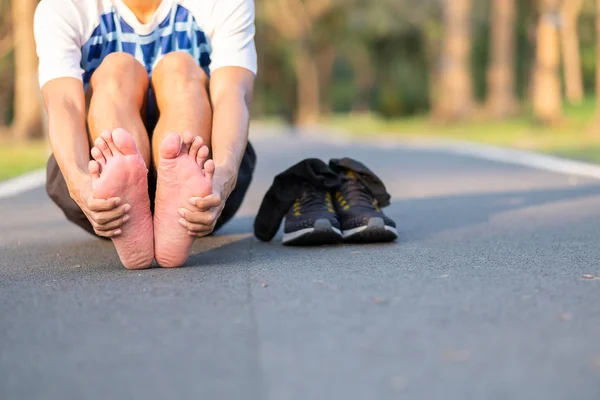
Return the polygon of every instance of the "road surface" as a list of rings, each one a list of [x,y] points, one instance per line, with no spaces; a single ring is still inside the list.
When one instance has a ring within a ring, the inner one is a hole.
[[[271,399],[455,399],[600,400],[600,268],[600,181],[480,159],[433,148],[327,141],[318,135],[303,137],[260,135],[252,139],[259,157],[256,178],[239,216],[217,236],[198,241],[187,267],[176,270],[125,271],[110,244],[95,239],[68,223],[40,188],[0,201],[0,399]],[[253,216],[274,175],[305,157],[330,158],[352,156],[369,165],[386,183],[394,201],[386,212],[397,221],[401,236],[396,244],[338,246],[318,248],[283,248],[279,236],[269,244],[257,241],[252,235]]]

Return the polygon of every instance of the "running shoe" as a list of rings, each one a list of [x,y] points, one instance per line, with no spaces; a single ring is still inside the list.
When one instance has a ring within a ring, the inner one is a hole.
[[[380,208],[377,201],[351,170],[344,170],[342,173],[344,177],[344,182],[338,191],[334,193],[335,199],[334,205],[338,219],[340,223],[344,240],[348,242],[370,243],[375,242],[388,242],[397,239],[398,235],[395,222],[385,215]]]
[[[305,184],[300,195],[295,201],[293,205],[286,215],[285,219],[283,241],[283,245],[299,245],[303,246],[312,245],[319,245],[340,243],[343,239],[339,223],[336,216],[331,195],[326,190],[318,189],[309,184]]]

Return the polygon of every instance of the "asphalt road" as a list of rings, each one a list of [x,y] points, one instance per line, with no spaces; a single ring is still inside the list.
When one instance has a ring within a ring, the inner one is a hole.
[[[199,240],[188,266],[177,270],[125,271],[110,244],[95,239],[66,222],[41,188],[0,201],[0,400],[31,399],[356,399],[594,399],[600,399],[600,277],[600,212],[600,182],[467,157],[432,149],[398,148],[385,149],[367,145],[325,143],[317,138],[259,136],[253,139],[260,159],[256,177],[239,217],[217,236]],[[283,248],[279,235],[272,243],[260,243],[251,234],[253,215],[275,174],[307,156],[324,158],[350,156],[363,161],[383,178],[394,198],[386,212],[397,221],[402,236],[396,244],[307,248]]]

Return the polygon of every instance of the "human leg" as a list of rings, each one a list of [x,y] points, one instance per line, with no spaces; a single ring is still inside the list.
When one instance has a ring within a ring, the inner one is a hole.
[[[187,259],[194,239],[179,223],[179,209],[192,207],[189,203],[189,198],[195,196],[205,196],[212,193],[212,175],[214,171],[214,162],[208,160],[211,128],[212,114],[208,94],[208,76],[187,53],[171,53],[164,57],[153,72],[152,83],[160,115],[153,137],[153,157],[157,170],[157,186],[154,217],[155,233],[155,253],[158,264],[165,267],[180,267]]]

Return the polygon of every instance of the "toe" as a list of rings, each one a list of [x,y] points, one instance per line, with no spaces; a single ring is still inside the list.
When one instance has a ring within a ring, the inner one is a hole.
[[[201,137],[197,136],[198,137],[194,137],[193,141],[191,143],[189,154],[192,159],[196,159],[197,158],[198,150],[202,147],[203,143],[203,141]]]
[[[182,147],[181,152],[185,154],[190,152],[190,149],[195,137],[189,132],[185,132],[182,136]]]
[[[209,160],[205,162],[204,166],[204,170],[205,178],[209,180],[212,180],[215,170],[215,165],[213,160]]]
[[[101,136],[107,144],[111,151],[113,155],[117,155],[121,153],[120,152],[113,141],[112,132],[108,131],[104,131]]]
[[[209,150],[207,146],[202,146],[198,151],[196,159],[197,164],[202,168],[204,168],[204,165],[208,158],[209,152]]]
[[[112,153],[107,143],[103,138],[104,137],[99,137],[95,140],[94,144],[101,152],[105,159],[112,157]]]
[[[132,135],[124,129],[119,128],[112,131],[112,140],[114,144],[119,151],[125,155],[130,155],[137,154],[138,150]]]
[[[159,153],[161,158],[170,159],[174,159],[179,155],[182,145],[181,136],[175,133],[169,133],[163,140],[161,144]]]
[[[94,180],[100,178],[100,165],[97,161],[91,160],[88,165],[88,170],[90,174]]]
[[[195,137],[192,133],[188,132],[184,132],[183,137],[182,135],[184,144],[189,145],[192,143],[195,138]]]
[[[91,150],[91,154],[94,160],[100,164],[100,165],[104,165],[106,164],[106,160],[101,150],[97,147],[93,147]]]

